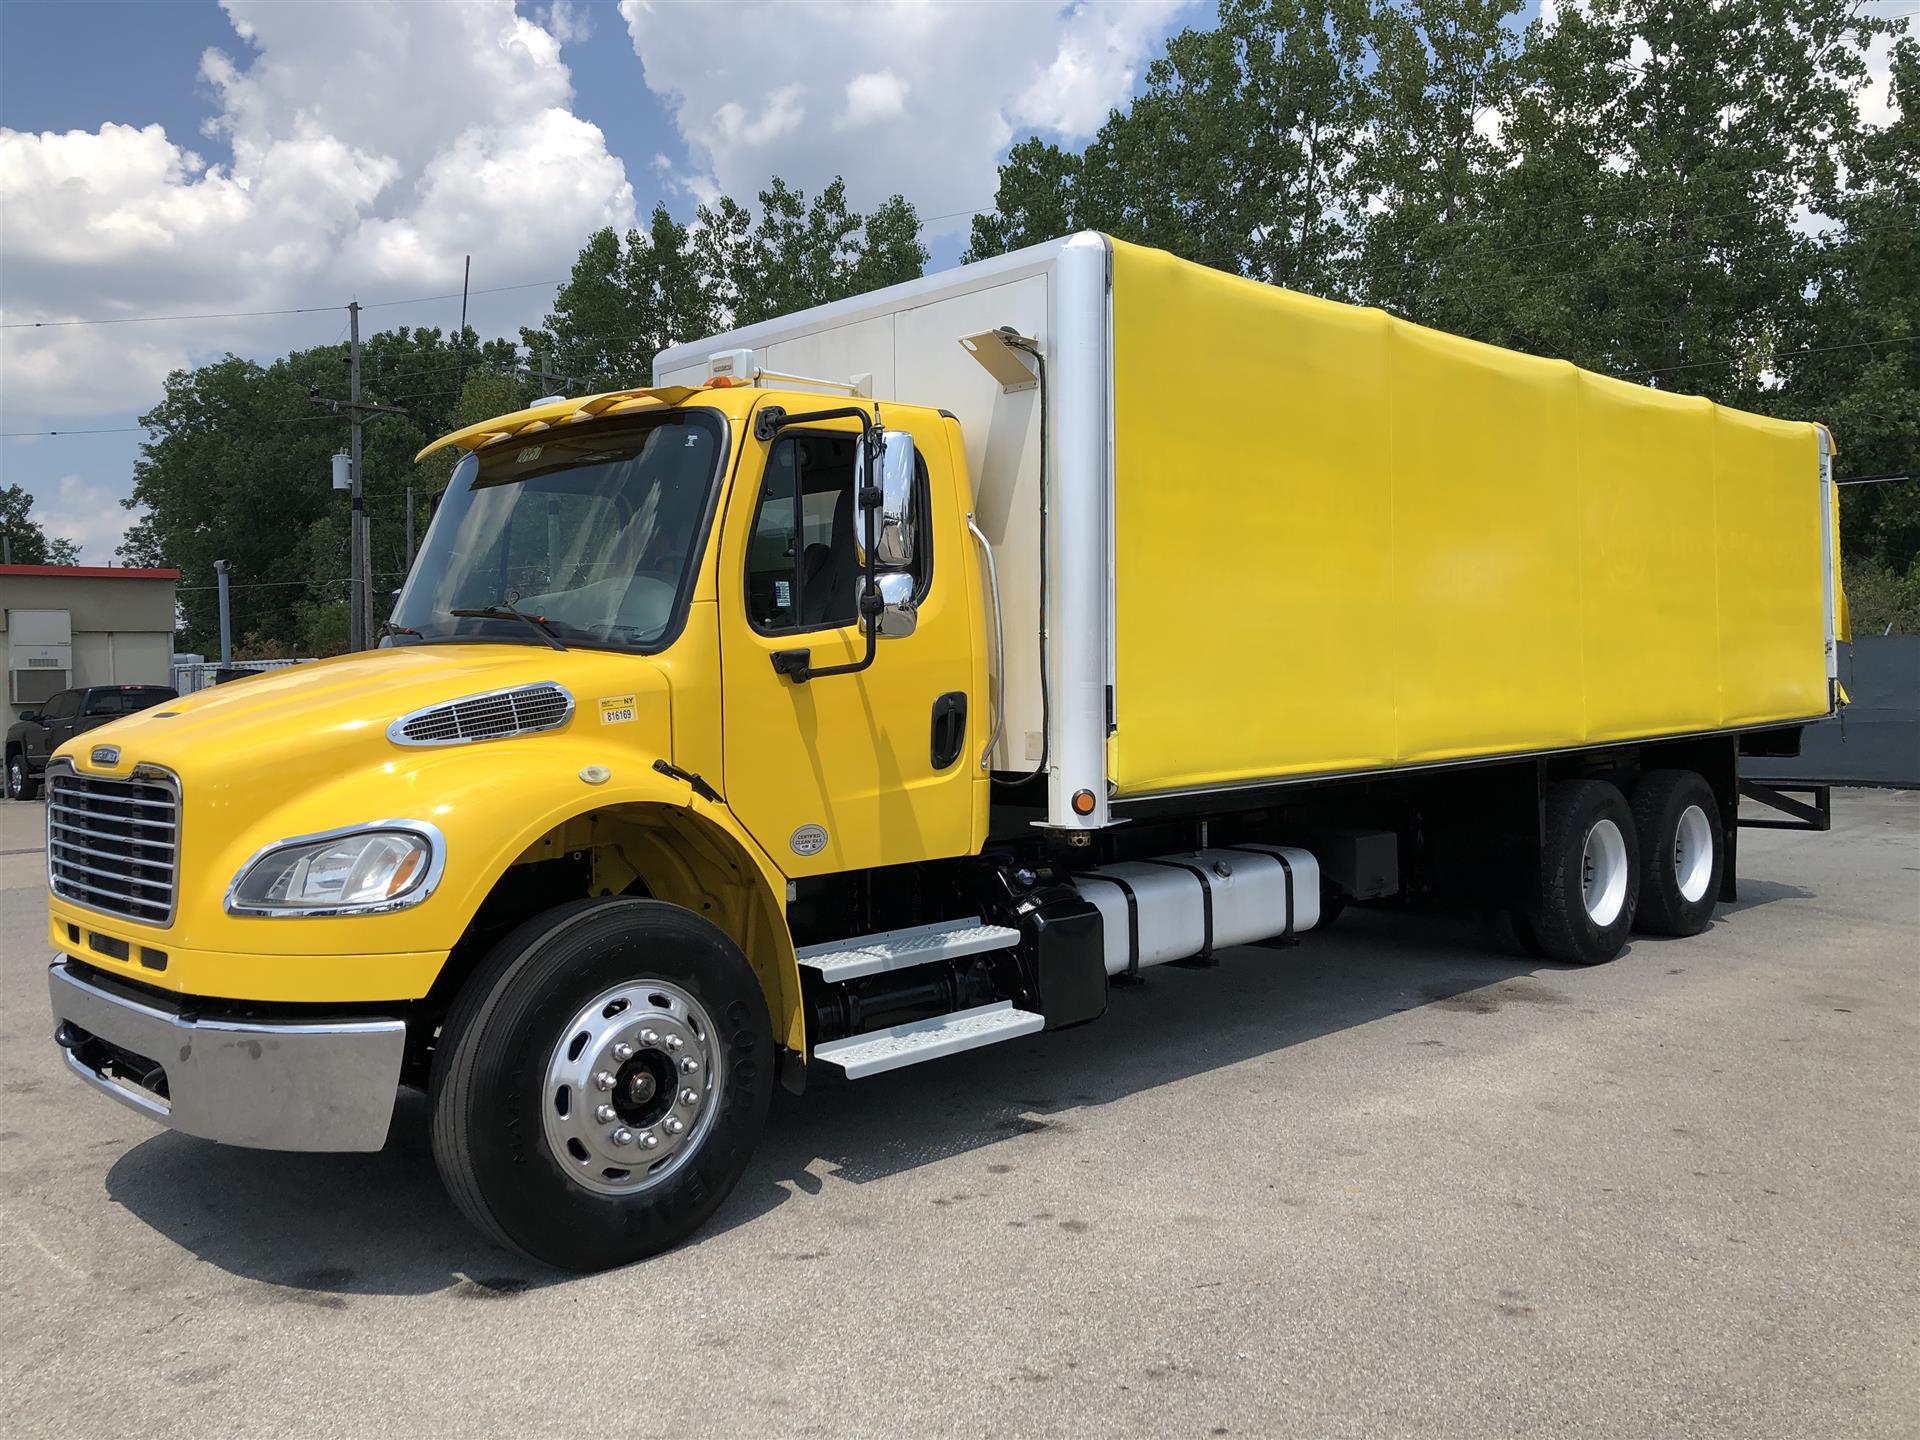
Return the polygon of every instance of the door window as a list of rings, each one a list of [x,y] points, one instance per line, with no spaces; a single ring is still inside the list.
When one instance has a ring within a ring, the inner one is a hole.
[[[70,690],[58,693],[50,699],[41,714],[42,721],[47,723],[72,719],[77,713],[80,692]]]
[[[756,629],[766,634],[853,625],[857,620],[858,579],[861,573],[857,543],[865,520],[855,504],[854,472],[858,435],[801,432],[782,435],[770,450],[747,556],[748,616]],[[931,528],[927,514],[928,488],[924,463],[916,456],[917,507],[920,515],[915,556],[916,598],[924,597],[931,570]]]

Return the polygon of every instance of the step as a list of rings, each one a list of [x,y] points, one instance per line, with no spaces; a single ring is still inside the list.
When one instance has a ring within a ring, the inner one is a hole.
[[[1034,1033],[1044,1027],[1043,1015],[1015,1009],[1011,1001],[1000,1001],[977,1008],[892,1027],[815,1046],[813,1059],[840,1067],[849,1079],[857,1079]]]
[[[986,924],[977,917],[936,922],[925,925],[799,947],[796,953],[799,964],[817,971],[825,981],[838,982],[934,962],[1014,947],[1020,940],[1017,929]]]

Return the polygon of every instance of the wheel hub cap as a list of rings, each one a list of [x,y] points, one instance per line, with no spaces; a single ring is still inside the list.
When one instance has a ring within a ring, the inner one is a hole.
[[[1683,899],[1691,904],[1705,896],[1710,885],[1714,859],[1714,839],[1711,825],[1703,809],[1697,805],[1690,805],[1682,812],[1676,827],[1673,865],[1676,886]]]
[[[1627,898],[1628,864],[1624,837],[1615,821],[1601,818],[1588,832],[1582,854],[1582,896],[1588,916],[1595,925],[1603,929],[1613,924],[1620,914]]]
[[[711,1127],[718,1103],[722,1061],[713,1024],[701,1005],[683,988],[661,981],[639,980],[606,991],[576,1013],[556,1043],[544,1075],[542,1124],[553,1158],[580,1184],[601,1193],[630,1194],[662,1182],[695,1152]]]

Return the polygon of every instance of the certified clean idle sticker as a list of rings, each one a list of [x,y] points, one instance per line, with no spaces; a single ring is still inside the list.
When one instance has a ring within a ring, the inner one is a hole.
[[[629,723],[635,721],[637,709],[637,694],[627,694],[602,697],[598,701],[600,721],[603,725]]]
[[[797,828],[790,837],[790,848],[798,855],[805,857],[816,855],[825,848],[828,842],[828,833],[826,829],[816,824],[807,824]]]

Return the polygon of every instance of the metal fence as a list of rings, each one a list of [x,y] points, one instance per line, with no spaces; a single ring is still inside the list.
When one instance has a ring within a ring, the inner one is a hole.
[[[277,670],[312,662],[310,658],[248,661],[237,661],[224,666],[216,662],[176,660],[172,667],[172,686],[178,694],[185,695],[255,674]]]

